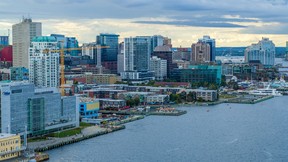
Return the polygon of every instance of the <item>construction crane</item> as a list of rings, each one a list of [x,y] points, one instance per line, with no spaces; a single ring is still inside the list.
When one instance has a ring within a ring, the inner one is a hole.
[[[66,95],[64,93],[65,76],[64,70],[65,66],[64,61],[64,51],[71,51],[78,50],[82,50],[82,46],[81,48],[64,48],[62,47],[61,49],[53,50],[46,49],[42,52],[48,54],[50,52],[60,52],[60,84],[60,91],[62,96]],[[109,48],[109,46],[106,46],[96,45],[96,47],[86,47],[84,48],[91,49],[96,49],[97,61],[96,67],[97,65],[100,69],[100,71],[102,70],[101,67],[102,67],[101,62],[101,49],[104,48]]]

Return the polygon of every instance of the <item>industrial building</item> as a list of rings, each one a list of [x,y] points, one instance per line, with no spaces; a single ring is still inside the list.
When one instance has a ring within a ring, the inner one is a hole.
[[[96,118],[98,117],[98,113],[100,108],[99,100],[94,98],[82,97],[80,97],[79,100],[79,110],[81,118]]]

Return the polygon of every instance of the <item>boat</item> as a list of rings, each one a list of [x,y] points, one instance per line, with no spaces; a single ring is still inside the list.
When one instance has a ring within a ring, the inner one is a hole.
[[[260,89],[252,90],[248,93],[254,95],[261,95],[266,96],[264,95],[277,96],[283,96],[282,94],[275,89],[266,88],[264,89]]]
[[[44,161],[49,159],[49,155],[47,153],[39,152],[37,153],[35,153],[35,158],[36,162],[39,162]]]

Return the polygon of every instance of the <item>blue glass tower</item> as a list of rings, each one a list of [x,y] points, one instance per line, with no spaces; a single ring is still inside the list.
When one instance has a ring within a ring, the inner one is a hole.
[[[9,44],[9,37],[7,36],[0,36],[0,46],[8,46]]]
[[[215,61],[216,53],[216,44],[215,39],[210,38],[210,36],[203,36],[203,38],[198,40],[198,42],[201,42],[206,43],[210,45],[210,61]]]
[[[51,36],[55,37],[58,43],[58,47],[59,49],[62,48],[62,44],[63,44],[63,48],[79,48],[79,45],[77,39],[74,37],[65,37],[65,35],[57,34],[51,34]],[[79,50],[72,50],[70,51],[64,51],[65,55],[76,56],[78,56],[79,52]]]
[[[137,72],[149,71],[150,62],[151,50],[151,37],[145,36],[138,36],[136,37],[125,38],[124,41],[124,56],[125,60],[124,65],[124,70],[127,71],[139,71]]]
[[[118,47],[118,39],[119,35],[115,34],[104,34],[102,33],[96,37],[96,43],[102,46],[109,46],[109,48],[103,48],[101,51],[101,60],[102,62],[109,61],[117,61]]]

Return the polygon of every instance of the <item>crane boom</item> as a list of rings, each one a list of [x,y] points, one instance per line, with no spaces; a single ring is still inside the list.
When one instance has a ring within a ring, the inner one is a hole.
[[[60,82],[60,88],[59,86],[60,90],[62,96],[66,95],[64,93],[65,75],[64,71],[65,67],[64,60],[65,55],[64,57],[64,51],[66,51],[81,50],[82,48],[82,47],[80,48],[63,48],[55,50],[51,50],[47,49],[43,50],[43,53],[49,53],[49,51],[52,52],[60,52],[60,79],[61,77]],[[90,49],[95,49],[99,51],[100,49],[105,48],[109,48],[109,46],[104,46],[98,45],[95,47],[84,47]],[[98,53],[96,54],[102,54],[100,53],[96,52]],[[99,60],[100,62],[101,65],[101,60]],[[98,59],[97,62],[98,64]],[[99,58],[101,58],[100,56]]]

